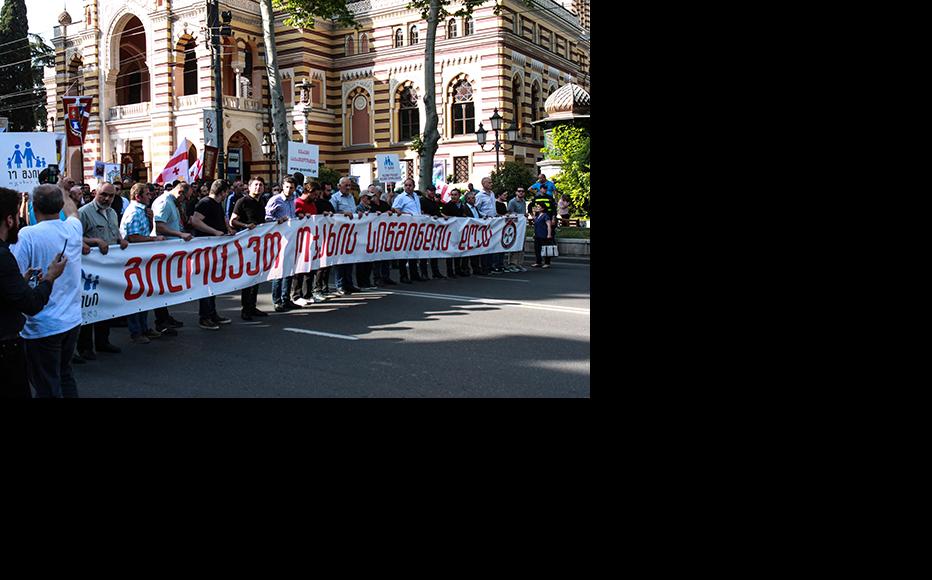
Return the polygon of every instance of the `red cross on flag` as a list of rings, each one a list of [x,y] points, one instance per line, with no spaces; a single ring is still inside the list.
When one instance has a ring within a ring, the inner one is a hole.
[[[155,181],[160,184],[169,183],[176,180],[180,176],[187,178],[189,174],[188,155],[189,142],[184,138],[178,148],[162,172]]]

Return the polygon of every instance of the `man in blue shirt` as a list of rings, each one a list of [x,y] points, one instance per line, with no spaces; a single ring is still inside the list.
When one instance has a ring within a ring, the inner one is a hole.
[[[396,196],[393,202],[392,209],[397,213],[401,215],[422,215],[420,199],[414,191],[415,184],[413,178],[407,178],[404,182],[404,192]],[[412,281],[427,281],[418,273],[418,263],[417,259],[399,259],[400,281],[409,285]]]
[[[357,203],[350,191],[352,183],[349,177],[341,177],[338,186],[338,192],[334,193],[329,200],[335,212],[351,218],[355,214]],[[340,296],[360,291],[360,288],[355,286],[353,278],[353,264],[341,264],[336,266],[336,281],[337,289],[336,294]]]
[[[542,189],[551,199],[555,199],[556,188],[554,183],[548,179],[542,172],[538,177],[538,181],[533,184],[529,187],[529,191],[536,193],[537,191]]]
[[[266,206],[266,221],[277,221],[281,223],[289,219],[296,219],[296,213],[295,204],[296,198],[294,194],[298,186],[292,177],[286,177],[282,184],[282,193],[271,197]],[[293,276],[286,276],[272,281],[272,298],[275,312],[281,312],[302,308],[290,300]]]

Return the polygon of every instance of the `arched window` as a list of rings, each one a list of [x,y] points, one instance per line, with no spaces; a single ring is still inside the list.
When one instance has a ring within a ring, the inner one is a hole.
[[[365,33],[360,36],[360,47],[359,54],[367,54],[369,51],[369,44],[368,37]]]
[[[465,80],[461,80],[453,88],[452,118],[453,119],[451,135],[467,135],[475,132],[475,117],[473,97],[473,91],[470,83]]]
[[[371,142],[370,135],[370,125],[369,102],[368,95],[363,91],[358,91],[355,95],[350,97],[350,112],[351,138],[350,145],[367,144]]]
[[[354,40],[352,35],[348,35],[345,39],[345,55],[350,56],[354,54]]]
[[[466,36],[474,34],[474,19],[471,17],[466,17],[464,21],[464,36]]]
[[[409,45],[413,45],[418,43],[418,29],[416,25],[415,26],[411,26],[409,36]]]
[[[516,127],[520,129],[523,125],[523,121],[521,112],[522,92],[522,81],[521,77],[516,77],[513,79],[512,92],[513,121]]]
[[[447,25],[447,39],[453,39],[457,37],[457,33],[456,20],[454,19],[450,19]]]
[[[394,47],[399,48],[403,46],[403,31],[400,29],[396,29],[394,36]]]
[[[244,67],[242,75],[248,79],[252,79],[252,73],[254,66],[253,53],[252,49],[249,45],[245,45],[243,48],[244,55],[243,56]]]
[[[196,52],[196,44],[193,39],[189,39],[185,44],[183,49],[184,53],[183,83],[184,85],[183,96],[198,95],[198,66]]]
[[[398,116],[399,136],[399,141],[409,141],[420,134],[418,102],[418,96],[414,88],[409,86],[402,91],[399,97],[399,112]]]

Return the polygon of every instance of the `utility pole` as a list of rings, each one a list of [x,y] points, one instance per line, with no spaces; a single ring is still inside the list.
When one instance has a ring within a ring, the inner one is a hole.
[[[228,11],[223,14],[224,25],[221,30],[218,0],[208,0],[208,26],[210,34],[215,83],[215,109],[217,113],[218,164],[217,175],[218,179],[226,179],[225,143],[223,129],[224,125],[222,71],[222,54],[221,35],[226,36],[233,35],[229,24],[233,15]]]

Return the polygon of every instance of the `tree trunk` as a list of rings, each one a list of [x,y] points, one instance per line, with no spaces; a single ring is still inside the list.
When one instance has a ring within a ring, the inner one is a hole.
[[[287,169],[288,142],[292,138],[286,118],[276,48],[274,41],[274,15],[271,3],[272,0],[259,0],[263,24],[263,29],[273,125],[272,128],[278,162],[277,182],[281,183],[283,174]]]
[[[427,35],[425,51],[425,93],[424,97],[426,120],[423,147],[420,153],[419,190],[425,193],[427,186],[432,183],[433,164],[434,156],[437,150],[440,137],[438,130],[438,119],[435,90],[436,83],[435,74],[435,48],[440,6],[440,0],[431,0],[427,22]]]

